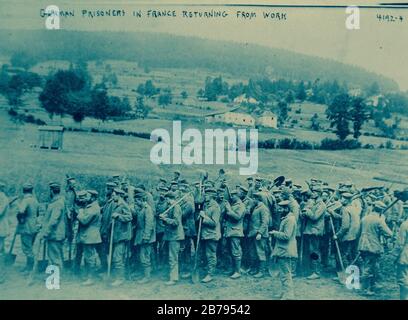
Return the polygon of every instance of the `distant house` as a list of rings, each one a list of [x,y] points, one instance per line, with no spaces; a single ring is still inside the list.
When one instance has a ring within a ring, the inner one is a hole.
[[[230,111],[226,112],[220,112],[208,114],[205,117],[205,121],[208,123],[223,123],[241,126],[247,126],[251,127],[255,126],[255,119],[250,115],[245,113],[241,113]]]
[[[258,101],[252,97],[247,98],[245,94],[242,95],[237,97],[232,101],[236,104],[258,104]]]
[[[366,99],[366,104],[374,107],[378,107],[380,103],[381,102],[386,102],[386,99],[383,94],[382,96],[381,94],[379,95],[372,96]]]
[[[273,128],[277,129],[278,125],[278,116],[273,113],[269,111],[265,111],[257,120],[257,125],[260,126],[269,128]]]

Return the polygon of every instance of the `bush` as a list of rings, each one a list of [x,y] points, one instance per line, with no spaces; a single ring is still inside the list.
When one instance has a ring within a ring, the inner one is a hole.
[[[385,146],[386,149],[394,149],[394,146],[391,140],[387,140]]]
[[[294,112],[297,114],[301,114],[301,109],[298,109]]]
[[[122,136],[126,135],[125,131],[122,129],[114,129],[112,132],[112,134],[116,135],[120,135]]]
[[[355,140],[346,140],[342,141],[337,139],[335,139],[326,138],[321,141],[320,145],[320,149],[325,150],[331,150],[352,149],[356,149],[361,148],[361,144],[359,141]]]
[[[374,149],[374,145],[370,144],[366,144],[362,147],[365,149]]]
[[[9,115],[13,117],[16,117],[18,115],[17,111],[13,109],[9,109],[8,112]]]

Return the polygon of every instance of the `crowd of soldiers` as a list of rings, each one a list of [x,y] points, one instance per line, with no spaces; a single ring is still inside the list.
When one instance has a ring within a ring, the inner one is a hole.
[[[74,177],[66,177],[66,186],[56,182],[49,183],[49,201],[43,214],[30,182],[22,185],[22,196],[15,201],[17,225],[16,234],[20,235],[22,251],[26,257],[26,264],[22,272],[28,274],[37,272],[35,261],[41,258],[40,248],[45,249],[49,265],[59,266],[63,278],[68,257],[72,274],[77,275],[85,286],[91,286],[101,277],[106,277],[113,287],[121,286],[125,281],[136,281],[140,284],[149,283],[156,272],[168,275],[166,285],[176,285],[180,279],[190,279],[194,273],[201,269],[201,283],[217,281],[216,273],[222,272],[237,280],[243,275],[258,278],[273,276],[270,270],[271,265],[277,267],[282,289],[282,299],[295,299],[293,278],[302,276],[312,281],[321,277],[331,266],[340,271],[353,264],[361,268],[361,283],[365,294],[372,295],[377,291],[380,258],[386,249],[395,256],[397,276],[401,299],[408,299],[408,202],[397,198],[386,187],[375,187],[358,190],[351,182],[343,182],[334,187],[317,179],[311,179],[305,188],[282,176],[273,179],[259,176],[248,177],[245,182],[232,187],[223,168],[215,180],[210,180],[207,172],[201,172],[197,182],[189,183],[177,170],[169,181],[163,178],[151,190],[143,184],[134,186],[127,180],[115,174],[106,184],[103,200],[98,191],[82,189]],[[0,183],[0,254],[5,257],[5,240],[11,233],[8,226],[7,209],[11,204],[5,193],[6,184]],[[5,282],[6,268],[1,265],[0,284]]]

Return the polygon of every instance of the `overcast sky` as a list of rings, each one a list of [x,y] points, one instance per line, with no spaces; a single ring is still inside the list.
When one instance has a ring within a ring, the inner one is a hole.
[[[40,18],[40,10],[50,4],[58,5],[61,10],[75,10],[75,17],[61,19],[61,29],[70,30],[82,30],[141,31],[164,32],[181,35],[196,36],[219,40],[229,40],[247,43],[254,43],[332,59],[349,64],[361,66],[366,69],[389,77],[397,81],[401,89],[408,91],[408,9],[383,9],[361,8],[361,29],[349,31],[345,27],[346,14],[344,8],[265,8],[213,6],[209,7],[187,6],[159,6],[166,1],[109,1],[105,0],[93,1],[72,1],[42,0],[8,1],[0,0],[0,29],[37,29],[44,28],[44,18]],[[229,17],[222,19],[151,18],[136,18],[131,16],[133,10],[140,10],[144,13],[149,9],[176,9],[178,14],[183,10],[197,11],[210,10],[227,10]],[[80,10],[111,9],[124,8],[127,14],[126,18],[105,17],[83,18]],[[287,20],[283,21],[264,19],[262,15],[263,11],[286,13]],[[235,14],[237,10],[256,12],[258,18],[250,20],[238,19]],[[396,17],[402,16],[404,21],[386,22],[377,20],[377,14],[387,14]],[[245,3],[286,3],[290,1],[249,0]],[[245,1],[210,1],[204,0],[199,3],[241,3]],[[327,1],[320,1],[329,4],[347,4],[351,1]],[[377,1],[361,0],[353,3],[369,5]],[[166,3],[185,3],[188,1],[174,0]],[[305,3],[306,1],[292,0],[290,3]],[[308,0],[309,4],[318,4],[317,0]]]

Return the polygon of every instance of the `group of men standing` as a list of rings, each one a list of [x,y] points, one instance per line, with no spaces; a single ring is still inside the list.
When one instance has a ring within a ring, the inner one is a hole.
[[[231,187],[225,172],[222,168],[217,178],[211,182],[207,172],[201,172],[198,182],[188,183],[177,170],[170,182],[162,178],[154,188],[149,190],[145,185],[132,186],[128,180],[115,175],[106,183],[103,197],[95,190],[81,189],[74,177],[67,177],[65,191],[59,182],[49,183],[49,200],[43,214],[33,191],[33,184],[27,183],[22,186],[22,196],[10,202],[5,193],[6,184],[0,183],[0,254],[5,257],[4,240],[10,233],[6,211],[15,200],[17,208],[17,233],[21,238],[22,251],[26,257],[25,273],[33,272],[34,260],[39,259],[41,248],[45,248],[49,263],[59,267],[63,276],[68,261],[73,274],[83,277],[83,285],[90,286],[102,275],[106,275],[114,287],[122,285],[128,279],[138,278],[138,284],[150,283],[153,273],[165,270],[168,277],[166,285],[174,285],[182,278],[189,278],[199,269],[204,271],[200,282],[207,283],[216,280],[215,274],[220,268],[229,273],[230,279],[238,279],[244,274],[260,279],[269,275],[270,266],[277,263],[282,289],[282,299],[295,299],[293,277],[305,275],[310,280],[318,279],[323,271],[329,267],[333,256],[337,272],[352,264],[361,266],[363,288],[368,295],[374,294],[379,276],[379,259],[385,248],[391,248],[395,254],[401,299],[408,299],[408,204],[394,198],[386,188],[369,188],[357,190],[351,182],[340,183],[335,189],[319,179],[307,180],[308,188],[304,189],[287,178],[249,177],[245,183]],[[5,280],[5,267],[0,267],[0,283]]]

